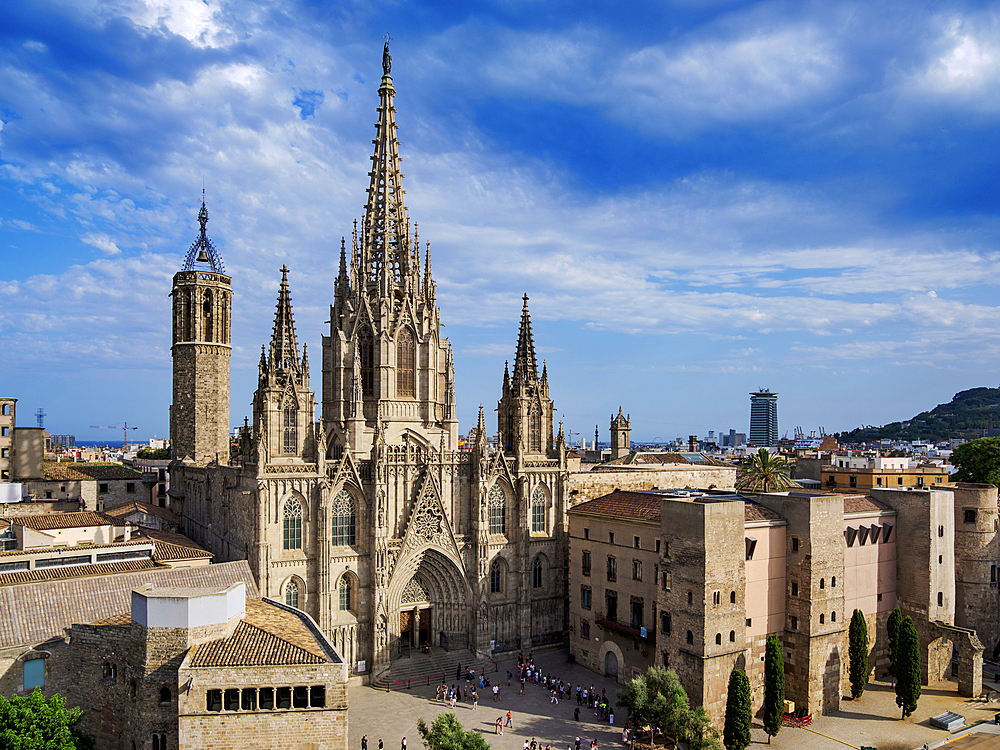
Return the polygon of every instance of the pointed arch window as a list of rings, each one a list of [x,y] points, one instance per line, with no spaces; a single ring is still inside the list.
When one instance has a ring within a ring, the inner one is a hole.
[[[490,490],[488,494],[488,508],[489,534],[506,535],[506,494],[503,488],[496,484]]]
[[[532,493],[530,508],[531,508],[531,529],[532,533],[545,533],[546,529],[546,506],[546,494],[544,489],[539,484]]]
[[[365,327],[359,332],[357,343],[357,353],[360,357],[360,361],[362,396],[370,396],[374,395],[374,341],[372,333],[369,328]]]
[[[291,580],[286,584],[285,593],[285,602],[287,606],[298,608],[299,604],[299,585],[295,580]]]
[[[287,550],[302,549],[302,509],[301,504],[297,498],[292,497],[285,502],[283,510],[283,549]]]
[[[287,454],[293,454],[297,452],[298,445],[297,432],[297,406],[293,403],[289,403],[285,408],[283,412],[283,452]]]
[[[490,572],[490,593],[503,593],[503,564],[500,559],[495,559],[491,565]]]
[[[204,294],[203,303],[203,338],[205,342],[213,342],[213,301],[211,292],[207,289]]]
[[[413,335],[408,327],[402,327],[397,340],[396,365],[397,397],[415,397],[415,348]]]
[[[339,587],[339,607],[340,611],[354,611],[352,596],[353,589],[350,575],[344,575],[341,579]]]
[[[532,404],[529,419],[529,451],[538,452],[542,451],[541,442],[541,413],[539,405],[536,402]]]
[[[346,490],[342,490],[335,496],[331,511],[332,524],[331,537],[331,544],[335,546],[353,546],[356,542],[356,504],[350,493]]]
[[[532,587],[536,589],[542,588],[543,584],[543,565],[541,556],[537,556],[534,560],[532,566]]]

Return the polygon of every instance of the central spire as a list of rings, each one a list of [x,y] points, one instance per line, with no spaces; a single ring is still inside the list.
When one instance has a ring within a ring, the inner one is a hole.
[[[362,267],[365,283],[377,283],[386,291],[404,280],[410,274],[409,225],[403,198],[402,177],[395,119],[394,97],[395,92],[391,75],[391,60],[387,40],[383,52],[383,74],[379,90],[380,102],[374,149],[362,235]]]
[[[272,339],[270,347],[270,365],[273,371],[299,371],[298,354],[287,275],[288,271],[287,267],[282,265],[282,278],[279,289]]]
[[[523,382],[535,384],[539,381],[528,304],[528,296],[525,292],[523,299],[523,306],[515,359],[513,379],[515,385]]]

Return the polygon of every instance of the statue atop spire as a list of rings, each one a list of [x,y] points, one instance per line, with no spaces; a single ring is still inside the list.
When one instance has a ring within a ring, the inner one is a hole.
[[[384,76],[389,76],[391,72],[391,56],[389,52],[389,42],[391,38],[388,33],[384,36],[386,40],[384,46],[382,63]]]

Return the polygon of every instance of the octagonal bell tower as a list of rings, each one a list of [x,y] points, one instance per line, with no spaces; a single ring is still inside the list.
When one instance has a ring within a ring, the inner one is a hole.
[[[172,459],[190,464],[205,465],[213,461],[225,464],[229,459],[229,391],[231,342],[231,278],[225,274],[221,258],[206,233],[208,217],[203,198],[199,214],[200,234],[188,251],[183,268],[174,276],[172,289],[173,311],[172,357],[173,361],[173,399],[170,411],[170,430]]]

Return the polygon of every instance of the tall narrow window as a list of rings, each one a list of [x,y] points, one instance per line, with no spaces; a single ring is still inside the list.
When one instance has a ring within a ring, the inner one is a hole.
[[[285,502],[283,510],[283,549],[288,550],[301,549],[302,545],[302,508],[298,499],[293,497]]]
[[[409,329],[405,327],[399,333],[397,344],[397,366],[396,370],[397,386],[397,397],[415,397],[415,349],[413,336]]]
[[[349,575],[344,575],[341,580],[339,588],[339,609],[342,611],[350,611],[353,609],[352,604],[352,587]]]
[[[541,557],[536,557],[533,562],[532,569],[532,587],[536,589],[542,588],[543,580],[543,567]]]
[[[542,487],[538,485],[532,493],[531,506],[531,529],[533,533],[544,533],[546,530],[545,516],[546,494]]]
[[[490,534],[506,534],[506,495],[503,489],[498,485],[494,485],[490,490],[488,496],[488,506],[489,528]]]
[[[214,320],[213,315],[213,302],[211,292],[207,289],[204,294],[203,307],[203,340],[206,342],[213,342],[213,337]]]
[[[490,570],[490,593],[503,593],[503,566],[501,561],[498,559],[493,561]]]
[[[299,587],[296,581],[292,580],[286,585],[285,594],[285,602],[287,606],[298,608],[299,602]]]
[[[284,409],[283,416],[283,452],[287,454],[296,453],[298,445],[297,436],[297,409],[294,404],[290,404]]]
[[[541,430],[541,417],[540,408],[537,402],[532,404],[529,419],[529,451],[538,452],[542,451]]]
[[[335,546],[353,546],[356,542],[356,505],[352,496],[347,490],[341,490],[335,497],[331,511],[332,523],[331,544]]]
[[[365,326],[358,335],[357,340],[357,353],[360,358],[361,382],[362,396],[370,396],[374,395],[374,342],[371,330]]]

